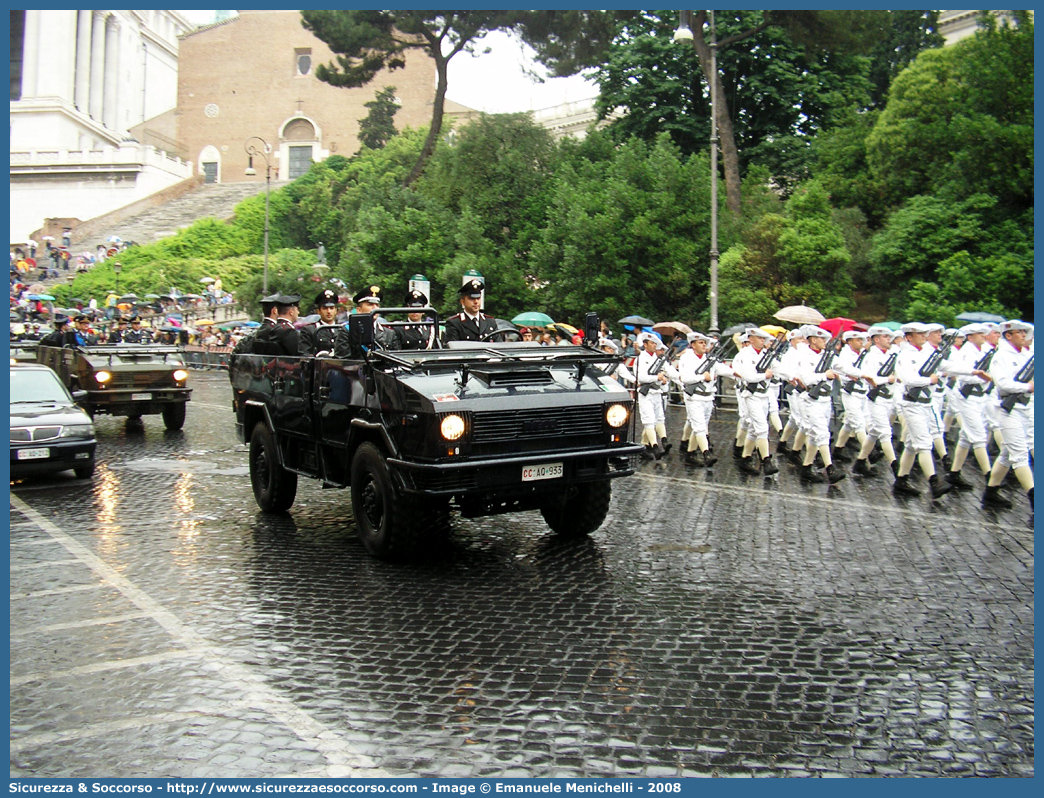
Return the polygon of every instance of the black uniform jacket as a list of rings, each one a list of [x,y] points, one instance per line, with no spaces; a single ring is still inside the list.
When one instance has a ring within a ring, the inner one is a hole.
[[[496,323],[493,318],[480,313],[477,321],[469,318],[462,312],[451,317],[446,321],[445,341],[479,341],[484,336],[496,331]]]

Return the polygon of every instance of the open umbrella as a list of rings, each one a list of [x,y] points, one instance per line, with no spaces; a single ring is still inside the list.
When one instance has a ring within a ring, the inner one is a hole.
[[[730,336],[744,331],[756,325],[745,323],[741,323],[729,327],[722,331],[721,336]]]
[[[855,329],[856,321],[851,319],[840,317],[834,317],[836,318],[826,319],[818,323],[820,327],[830,332],[832,336],[837,337],[843,332]]]
[[[300,318],[294,323],[295,328],[299,328],[319,321],[321,317],[317,314],[311,314]],[[204,324],[205,322],[197,322],[197,324]],[[209,324],[213,324],[213,322],[206,322]]]
[[[214,283],[216,279],[209,277],[205,277],[200,279],[200,282],[206,284]]]
[[[636,315],[629,316],[626,316],[618,321],[619,324],[639,327],[649,327],[654,326],[655,322],[647,318]]]
[[[788,306],[781,309],[774,314],[774,318],[783,321],[790,322],[796,324],[817,324],[824,321],[825,317],[816,309],[802,305]]]
[[[51,295],[47,294],[28,294],[27,299],[34,301],[54,301],[55,297]]]
[[[995,314],[985,312],[967,311],[956,316],[957,320],[971,323],[976,322],[976,323],[987,322],[999,323],[1005,321],[1005,317]]]
[[[653,330],[662,334],[681,335],[687,335],[692,332],[692,328],[683,323],[676,321],[668,321],[666,322],[659,322],[651,326]]]
[[[241,323],[240,326],[244,327],[253,328],[259,327],[261,326],[260,322],[251,320],[247,321]]]
[[[545,313],[537,312],[524,312],[511,319],[511,323],[516,325],[545,327],[554,323],[552,318]]]
[[[30,294],[42,293],[46,293],[46,286],[41,283],[34,283],[29,285],[27,289]]]
[[[117,235],[112,235],[107,238],[107,243],[122,243],[122,238]]]
[[[128,293],[118,298],[118,303],[131,303],[135,302],[139,300],[138,296],[132,293]]]
[[[195,326],[199,327],[202,326],[209,326],[217,324],[214,320],[206,319],[202,319],[204,320],[199,320],[195,322]],[[310,318],[309,316],[304,318]]]
[[[781,334],[786,334],[787,330],[784,328],[777,325],[765,324],[759,328],[775,337]]]
[[[881,322],[877,322],[875,326],[879,326],[887,328],[893,331],[899,331],[901,328],[901,323],[893,321],[885,321]]]
[[[153,293],[150,293],[145,295],[145,299],[149,300],[153,300],[161,298],[160,295],[157,295]]]

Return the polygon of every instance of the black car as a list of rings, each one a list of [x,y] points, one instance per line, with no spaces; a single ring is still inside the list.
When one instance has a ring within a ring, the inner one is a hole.
[[[90,478],[94,473],[96,441],[94,425],[89,415],[79,407],[53,370],[45,366],[33,364],[12,364],[10,368],[11,478],[72,470],[81,479]]]

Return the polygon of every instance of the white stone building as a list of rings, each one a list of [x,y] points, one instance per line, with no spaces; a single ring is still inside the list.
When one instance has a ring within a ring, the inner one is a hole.
[[[10,15],[11,92],[10,97],[10,243],[24,242],[49,219],[85,220],[112,211],[190,177],[192,166],[171,154],[178,148],[137,140],[131,131],[142,132],[145,122],[173,110],[177,104],[178,36],[194,27],[175,11],[11,10]]]

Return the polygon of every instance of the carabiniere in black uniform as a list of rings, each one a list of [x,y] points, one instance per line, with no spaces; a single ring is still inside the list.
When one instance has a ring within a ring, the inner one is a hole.
[[[321,317],[320,321],[309,324],[300,328],[299,351],[301,355],[315,356],[321,353],[333,354],[336,338],[341,326],[335,322],[338,302],[337,293],[327,288],[317,296],[314,306]]]
[[[449,318],[446,323],[445,341],[479,341],[485,336],[495,332],[497,328],[494,319],[481,313],[478,304],[475,300],[481,300],[483,285],[480,281],[473,279],[466,283],[457,291],[464,311]]]

